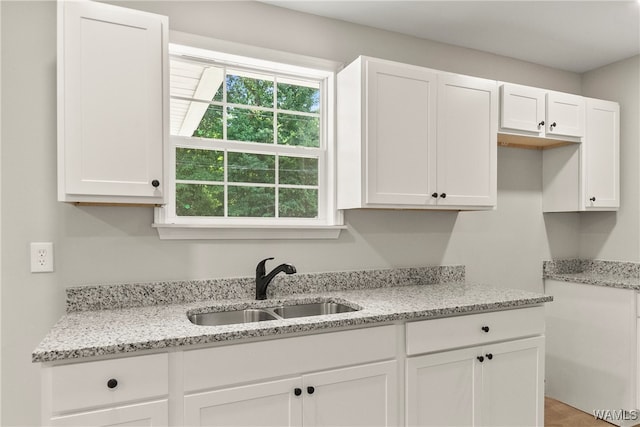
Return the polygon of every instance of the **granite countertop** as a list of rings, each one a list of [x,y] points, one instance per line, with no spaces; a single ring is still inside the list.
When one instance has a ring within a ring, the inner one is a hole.
[[[71,311],[61,318],[31,355],[34,362],[48,362],[96,356],[119,354],[151,349],[158,349],[241,340],[256,337],[274,337],[294,333],[319,331],[333,328],[375,324],[389,322],[432,318],[506,309],[541,304],[552,300],[551,296],[519,290],[497,288],[456,281],[452,282],[380,287],[371,289],[335,290],[293,295],[277,295],[265,301],[256,301],[251,298],[199,301],[97,310]],[[315,302],[326,298],[356,306],[362,309],[354,312],[220,326],[198,326],[190,323],[185,314],[189,311],[217,311],[250,307],[271,307],[283,302]]]
[[[548,279],[592,285],[625,289],[640,290],[640,263],[599,260],[571,259],[565,260],[545,261],[543,265],[543,278]]]

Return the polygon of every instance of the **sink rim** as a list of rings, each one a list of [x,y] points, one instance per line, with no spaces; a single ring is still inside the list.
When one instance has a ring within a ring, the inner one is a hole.
[[[362,311],[363,307],[350,301],[334,297],[316,297],[318,298],[300,299],[252,301],[223,306],[217,305],[200,307],[187,310],[186,315],[188,322],[194,326],[219,326],[261,324],[265,322],[269,322],[283,320],[291,320],[305,318],[316,318],[320,316],[328,316],[343,315]],[[201,325],[193,322],[190,318],[204,314],[242,312],[247,310],[254,310],[263,312],[275,318],[272,319],[258,320],[247,322],[243,321],[231,323],[226,323],[218,325]],[[309,304],[338,304],[347,307],[352,310],[337,313],[319,314],[314,314],[301,316],[283,317],[274,311],[283,308]]]

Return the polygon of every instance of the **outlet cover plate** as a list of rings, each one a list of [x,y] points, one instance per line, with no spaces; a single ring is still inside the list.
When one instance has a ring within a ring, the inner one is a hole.
[[[30,247],[31,273],[46,272],[54,272],[53,251],[53,242],[32,242]]]

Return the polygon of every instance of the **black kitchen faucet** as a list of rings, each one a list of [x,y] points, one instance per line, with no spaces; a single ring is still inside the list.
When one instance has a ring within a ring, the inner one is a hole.
[[[256,268],[256,300],[263,300],[267,298],[266,293],[268,286],[275,276],[281,272],[288,274],[292,274],[296,273],[296,268],[292,264],[284,263],[277,266],[270,272],[267,275],[265,265],[266,261],[275,259],[272,256],[271,258],[267,258],[259,262]]]

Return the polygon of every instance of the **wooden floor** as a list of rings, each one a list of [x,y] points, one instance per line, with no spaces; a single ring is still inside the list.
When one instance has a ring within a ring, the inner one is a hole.
[[[561,402],[551,398],[545,397],[545,418],[544,423],[545,427],[612,427],[613,424],[597,419],[591,414],[583,412]]]

